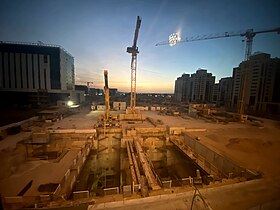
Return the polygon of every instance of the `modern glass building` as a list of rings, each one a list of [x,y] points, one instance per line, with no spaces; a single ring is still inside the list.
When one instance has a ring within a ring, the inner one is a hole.
[[[0,92],[3,97],[9,97],[13,103],[49,103],[58,100],[62,100],[69,95],[72,90],[73,92],[75,87],[74,72],[74,57],[60,46],[41,43],[28,43],[6,42],[0,42]]]

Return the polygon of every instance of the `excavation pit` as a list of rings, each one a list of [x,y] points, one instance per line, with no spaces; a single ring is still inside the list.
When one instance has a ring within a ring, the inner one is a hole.
[[[78,130],[74,129],[54,130],[48,130],[48,140],[46,141],[40,136],[39,141],[34,143],[35,138],[27,140],[15,150],[21,153],[23,158],[28,157],[17,170],[23,176],[8,176],[2,180],[1,185],[2,189],[7,189],[3,197],[5,204],[19,207],[23,207],[28,200],[43,202],[54,201],[61,198],[68,199],[92,198],[97,199],[102,196],[121,194],[125,197],[136,196],[146,197],[152,195],[170,192],[180,189],[191,190],[193,185],[201,187],[209,184],[214,186],[217,182],[221,185],[227,184],[227,180],[234,180],[238,182],[256,178],[260,176],[236,164],[205,146],[199,141],[187,134],[183,128],[153,127],[141,127],[145,122],[136,127],[98,129]],[[39,187],[50,183],[54,183],[50,191],[42,191]],[[32,185],[26,185],[34,176]],[[49,157],[42,160],[42,156],[46,155]],[[19,195],[14,198],[12,194]],[[12,186],[11,183],[18,183]],[[15,198],[18,203],[14,203]]]
[[[118,129],[101,129],[97,130],[97,135],[93,142],[94,147],[92,149],[77,181],[73,190],[74,194],[81,192],[87,191],[86,196],[92,197],[116,194],[122,194],[126,197],[136,193],[142,193],[145,188],[150,191],[176,187],[186,187],[194,185],[203,186],[232,179],[241,180],[251,180],[259,177],[260,175],[251,171],[241,167],[219,154],[211,150],[195,139],[183,132],[169,128],[134,128],[126,130]],[[147,186],[143,186],[141,181],[143,177],[146,179]]]

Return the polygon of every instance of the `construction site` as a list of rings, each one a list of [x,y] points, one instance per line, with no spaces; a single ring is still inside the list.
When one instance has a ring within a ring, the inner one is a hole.
[[[120,103],[118,109],[112,109],[109,91],[110,81],[110,70],[101,70],[104,76],[104,111],[84,106],[46,111],[26,120],[1,127],[0,156],[1,173],[0,182],[1,203],[4,209],[214,209],[233,209],[280,209],[280,169],[279,165],[280,157],[280,122],[272,120],[245,115],[242,105],[244,98],[240,98],[240,107],[237,114],[205,104],[187,104],[175,103],[169,97],[142,96],[137,94],[136,85],[137,53],[139,53],[137,43],[141,20],[138,15],[132,48],[127,47],[127,52],[131,54],[131,88],[128,108]],[[137,106],[137,100],[143,103]]]
[[[127,114],[115,111],[111,114],[119,114],[116,126],[92,128],[94,123],[98,123],[102,111],[90,111],[84,108],[77,113],[55,122],[41,124],[39,119],[31,119],[27,122],[20,123],[21,132],[15,135],[8,135],[11,128],[7,128],[8,133],[1,143],[1,177],[0,186],[3,206],[8,209],[74,206],[86,205],[93,209],[112,208],[134,208],[144,202],[163,202],[167,199],[171,203],[188,208],[191,204],[191,199],[185,200],[187,196],[191,197],[194,192],[194,187],[199,189],[207,203],[214,209],[236,209],[232,203],[237,202],[241,209],[248,209],[252,207],[265,204],[278,206],[279,184],[279,141],[279,123],[271,120],[252,120],[245,123],[231,121],[227,122],[216,120],[215,122],[203,117],[198,118],[166,115],[158,111],[143,111],[137,115],[137,120],[128,119],[118,119]],[[205,201],[197,199],[193,204],[202,207]],[[223,200],[218,199],[220,192],[224,196]]]

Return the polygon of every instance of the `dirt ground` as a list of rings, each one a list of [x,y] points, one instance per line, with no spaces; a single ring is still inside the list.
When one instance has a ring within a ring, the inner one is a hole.
[[[241,166],[256,171],[260,171],[263,175],[263,179],[257,182],[253,182],[247,186],[245,185],[240,185],[236,188],[232,186],[223,189],[213,188],[213,191],[205,191],[204,194],[208,199],[209,203],[217,207],[214,209],[247,209],[263,202],[267,202],[279,198],[280,190],[280,169],[279,165],[280,159],[280,122],[266,119],[262,119],[263,123],[259,126],[255,126],[250,122],[244,123],[234,122],[226,124],[214,123],[207,122],[202,119],[196,119],[192,118],[184,119],[180,117],[158,115],[157,111],[143,111],[144,116],[163,121],[163,126],[191,128],[203,128],[207,131],[191,132],[188,135],[199,137],[199,141],[217,152],[239,164]],[[88,129],[93,127],[97,120],[99,115],[104,112],[92,111],[84,108],[77,113],[57,122],[48,124],[45,128],[60,129]],[[171,199],[168,203],[172,206],[176,205],[176,201]],[[161,208],[156,202],[152,205],[159,207],[157,209],[166,209],[166,205]],[[5,146],[9,145],[2,141],[1,149],[5,150]],[[223,197],[223,201],[216,198]],[[136,209],[132,205],[130,209]],[[184,202],[183,199],[177,202]]]
[[[157,112],[147,111],[149,112],[144,112],[146,116],[162,120],[164,124],[173,127],[198,128],[205,128],[207,131],[193,132],[188,134],[195,137],[199,137],[200,142],[224,156],[229,158],[244,167],[256,171],[260,171],[266,177],[271,177],[280,176],[280,169],[279,165],[280,159],[280,122],[266,119],[262,119],[263,122],[261,127],[258,127],[249,122],[245,123],[234,122],[226,124],[214,123],[205,122],[203,119],[192,119],[194,118],[185,119],[178,117],[157,115]]]

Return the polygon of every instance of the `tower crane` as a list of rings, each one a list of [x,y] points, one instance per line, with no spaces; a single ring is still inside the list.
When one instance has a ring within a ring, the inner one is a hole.
[[[252,50],[253,39],[257,34],[273,32],[278,32],[276,33],[280,34],[280,27],[268,29],[256,31],[252,30],[254,29],[249,29],[245,31],[239,32],[226,32],[218,34],[214,34],[199,36],[193,36],[189,38],[187,37],[183,39],[182,40],[178,33],[173,33],[169,36],[169,40],[157,43],[156,46],[167,45],[173,46],[174,45],[178,43],[197,41],[204,40],[223,38],[240,36],[242,37],[246,37],[245,61],[248,61],[250,56],[251,56]],[[244,101],[246,89],[248,70],[246,67],[242,75],[241,84],[241,88],[238,107],[238,114],[239,112],[241,118],[245,117],[244,116]]]
[[[193,36],[189,38],[187,37],[183,39],[180,38],[178,33],[174,33],[169,36],[169,40],[157,43],[156,46],[165,45],[170,45],[172,46],[178,43],[205,40],[222,38],[231,37],[241,36],[242,37],[246,37],[246,44],[245,57],[245,61],[248,60],[251,55],[252,49],[253,38],[258,34],[272,32],[276,32],[280,35],[280,27],[276,27],[278,28],[267,29],[258,31],[254,31],[253,29],[249,29],[245,31],[239,32],[226,32],[218,34],[214,34],[198,36]]]
[[[136,76],[137,58],[137,54],[139,53],[137,45],[138,36],[141,23],[141,19],[138,15],[137,17],[136,28],[135,30],[134,39],[132,47],[127,47],[127,52],[132,54],[131,65],[131,90],[130,105],[130,109],[131,113],[135,113],[136,99]]]

